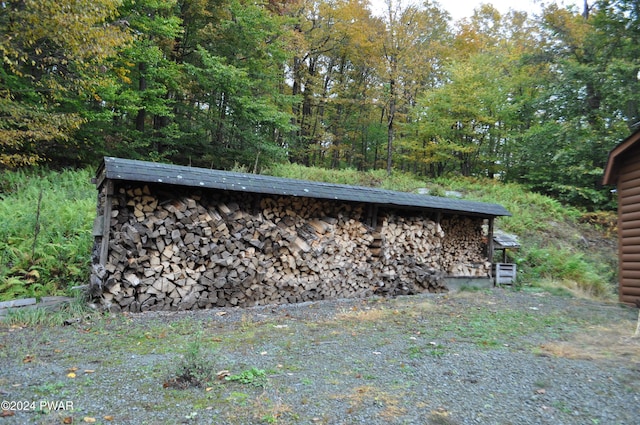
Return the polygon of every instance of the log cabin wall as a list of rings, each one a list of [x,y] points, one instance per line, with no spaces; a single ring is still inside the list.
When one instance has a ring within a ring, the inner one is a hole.
[[[619,300],[624,303],[632,305],[640,301],[640,130],[623,141],[609,153],[609,157],[603,180],[604,184],[615,185],[617,190],[618,208],[618,251],[619,283],[618,288]]]
[[[619,297],[622,302],[631,304],[640,299],[640,146],[636,146],[627,151],[623,162],[620,167],[617,189],[618,196],[619,272]]]
[[[347,297],[366,297],[374,294],[391,295],[447,291],[442,277],[490,277],[491,269],[482,227],[487,218],[438,213],[416,209],[372,208],[369,204],[322,199],[125,182],[109,181],[100,186],[98,212],[102,226],[95,229],[94,265],[91,280],[91,291],[104,307],[114,311],[183,310],[202,308],[290,303]]]

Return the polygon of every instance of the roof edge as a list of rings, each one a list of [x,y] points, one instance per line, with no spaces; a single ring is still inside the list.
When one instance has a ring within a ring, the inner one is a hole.
[[[364,186],[357,186],[297,179],[283,178],[259,174],[251,174],[162,163],[158,163],[112,157],[104,157],[102,163],[98,169],[97,181],[112,180],[158,183],[177,186],[192,187],[286,196],[296,196],[332,200],[367,203],[401,209],[420,209],[472,216],[485,217],[484,218],[513,215],[500,204],[423,195],[410,192],[403,192]]]
[[[640,129],[629,136],[621,142],[609,152],[608,158],[602,181],[604,185],[611,185],[615,186],[617,182],[618,160],[621,154],[622,154],[628,149],[635,145],[640,139]]]

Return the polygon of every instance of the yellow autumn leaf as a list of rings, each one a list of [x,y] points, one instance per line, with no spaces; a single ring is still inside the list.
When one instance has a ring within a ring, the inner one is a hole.
[[[69,378],[76,378],[76,374],[73,372],[71,372],[66,375]]]
[[[84,417],[83,420],[85,423],[95,423],[96,421],[96,419],[92,417]]]

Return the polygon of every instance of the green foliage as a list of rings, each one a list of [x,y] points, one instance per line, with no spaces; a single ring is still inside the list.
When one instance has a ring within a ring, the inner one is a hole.
[[[238,374],[233,374],[226,377],[225,376],[225,380],[237,382],[242,384],[254,386],[259,387],[264,387],[267,382],[267,371],[253,367],[243,371]]]
[[[200,331],[188,345],[186,351],[183,356],[171,378],[167,382],[166,386],[172,386],[178,388],[185,388],[193,386],[200,387],[205,386],[214,380],[214,374],[211,361],[203,350],[202,345],[202,334]]]
[[[577,8],[544,7],[536,18],[517,13],[501,14],[487,3],[462,24],[451,26],[445,11],[436,1],[415,5],[393,4],[393,14],[374,17],[363,2],[310,2],[280,4],[234,0],[181,2],[148,0],[31,0],[0,2],[0,33],[7,35],[0,44],[3,60],[0,70],[0,167],[21,167],[47,160],[55,167],[95,164],[103,154],[226,169],[237,163],[253,172],[285,160],[332,169],[380,170],[392,164],[389,175],[409,171],[418,176],[452,176],[499,177],[502,181],[519,183],[568,204],[592,211],[615,208],[615,201],[600,183],[608,151],[631,132],[640,118],[640,82],[637,77],[640,36],[637,6],[634,1],[596,2],[585,15]],[[381,178],[376,172],[362,182]],[[413,183],[406,181],[402,188],[409,190]]]
[[[450,190],[464,192],[467,198],[487,202],[499,203],[512,213],[512,217],[503,217],[498,220],[503,230],[517,234],[530,234],[548,229],[549,221],[577,220],[581,213],[575,208],[569,207],[552,198],[527,190],[524,186],[512,183],[504,183],[491,179],[469,179],[457,178],[447,179],[443,178],[436,181]]]
[[[578,252],[573,252],[565,248],[537,247],[533,246],[523,250],[523,255],[516,260],[523,269],[525,280],[529,282],[546,282],[555,281],[562,287],[577,289],[582,293],[599,298],[606,298],[612,295],[611,276],[606,274],[613,272],[585,258],[585,254]]]
[[[272,143],[268,142],[270,133],[275,130],[285,133],[291,131],[289,115],[278,110],[277,105],[266,96],[255,96],[258,92],[255,81],[249,78],[248,70],[236,67],[223,58],[212,55],[203,48],[198,48],[197,53],[200,59],[200,65],[188,64],[184,67],[201,92],[202,99],[209,107],[193,113],[198,125],[192,129],[202,134],[210,145],[209,154],[194,161],[207,167],[211,162],[218,168],[228,168],[234,163],[253,165],[261,160],[271,163],[284,158],[284,152]]]
[[[497,142],[504,136],[504,123],[508,123],[512,106],[510,102],[509,81],[505,81],[508,74],[502,72],[503,67],[508,66],[507,58],[502,58],[495,53],[474,55],[466,61],[455,62],[450,65],[448,71],[450,83],[425,92],[414,112],[416,119],[411,125],[404,126],[409,134],[415,134],[416,138],[408,138],[404,140],[408,150],[408,160],[418,159],[432,170],[439,170],[433,175],[440,175],[444,172],[454,172],[468,176],[473,174],[491,176],[501,171],[498,165],[499,160],[506,156],[504,150],[506,145]]]
[[[407,191],[412,191],[425,186],[424,182],[415,176],[409,173],[402,173],[398,172],[388,176],[384,170],[372,170],[367,172],[363,172],[352,169],[333,170],[324,168],[314,167],[308,167],[297,164],[280,163],[273,165],[264,171],[263,173],[279,177],[315,181],[361,186],[378,187],[390,190]]]
[[[87,283],[92,243],[92,221],[95,216],[96,195],[94,187],[90,184],[91,170],[54,172],[40,169],[13,172],[5,171],[0,174],[0,300],[51,295],[69,294],[70,287]]]
[[[109,84],[109,78],[104,76],[102,71],[104,62],[117,52],[118,48],[129,42],[130,36],[120,26],[112,25],[119,2],[112,0],[89,1],[85,0],[29,0],[23,2],[9,1],[0,4],[0,32],[4,35],[0,47],[3,61],[0,67],[0,114],[4,118],[0,122],[0,166],[14,167],[27,165],[53,158],[62,163],[76,161],[80,155],[82,141],[73,139],[74,133],[84,121],[83,112],[86,100],[93,98],[98,87]]]

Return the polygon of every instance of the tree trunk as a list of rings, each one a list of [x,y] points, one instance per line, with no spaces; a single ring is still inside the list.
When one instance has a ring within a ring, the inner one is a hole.
[[[393,150],[394,128],[394,118],[396,110],[395,87],[395,82],[392,78],[390,81],[390,95],[389,110],[387,130],[387,175],[390,176],[392,172],[392,158]]]
[[[147,64],[143,62],[138,64],[138,69],[140,73],[139,82],[139,91],[144,92],[147,87],[147,83],[145,75],[147,68]],[[136,130],[140,132],[144,132],[145,126],[146,114],[146,110],[143,106],[143,108],[139,109],[136,118]]]

